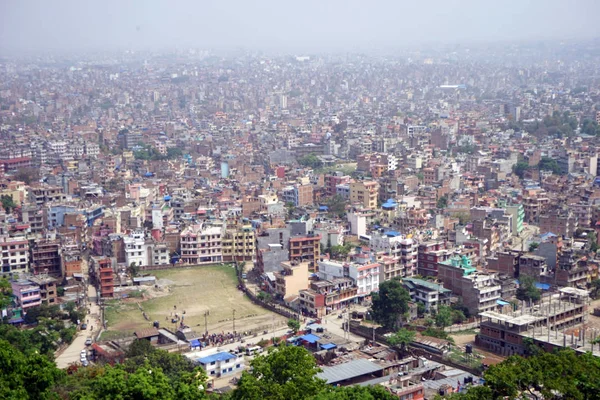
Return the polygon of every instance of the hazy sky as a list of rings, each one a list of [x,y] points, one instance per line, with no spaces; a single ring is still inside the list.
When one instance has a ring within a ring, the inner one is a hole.
[[[287,50],[366,49],[374,45],[380,48],[425,43],[461,43],[523,39],[568,38],[586,38],[599,36],[598,19],[600,12],[600,0],[386,0],[264,0],[172,0],[168,1],[148,0],[0,0],[0,49],[33,51],[48,50],[174,48],[179,47],[243,47]]]

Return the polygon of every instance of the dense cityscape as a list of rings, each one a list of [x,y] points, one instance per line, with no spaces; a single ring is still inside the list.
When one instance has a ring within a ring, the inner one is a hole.
[[[399,47],[397,51],[331,52],[276,52],[189,47],[166,51],[135,50],[70,53],[38,52],[0,57],[0,397],[8,399],[513,399],[600,399],[600,83],[600,39],[567,39]]]

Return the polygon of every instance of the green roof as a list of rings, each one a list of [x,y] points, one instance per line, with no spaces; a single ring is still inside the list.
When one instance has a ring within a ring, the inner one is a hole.
[[[446,260],[442,262],[442,264],[462,268],[464,271],[463,275],[466,276],[476,272],[476,268],[472,266],[471,261],[467,256],[464,255],[460,256],[455,256]]]

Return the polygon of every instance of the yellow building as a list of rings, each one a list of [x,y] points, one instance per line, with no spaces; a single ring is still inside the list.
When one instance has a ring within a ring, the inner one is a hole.
[[[309,262],[286,261],[281,263],[283,270],[280,272],[275,272],[274,274],[276,278],[275,289],[277,295],[283,299],[287,299],[294,296],[298,296],[300,291],[308,289],[309,283]]]
[[[350,183],[350,199],[352,203],[356,203],[361,204],[363,208],[368,209],[377,209],[377,203],[379,187],[379,183],[375,181],[359,181]]]
[[[255,257],[255,233],[251,225],[239,225],[241,226],[226,229],[222,239],[222,247],[223,261],[252,261]]]

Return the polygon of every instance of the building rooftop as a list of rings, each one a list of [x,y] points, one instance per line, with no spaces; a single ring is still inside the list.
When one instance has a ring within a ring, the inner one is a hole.
[[[332,384],[346,380],[352,379],[361,376],[378,372],[382,370],[382,367],[372,362],[365,359],[357,359],[345,363],[329,367],[323,367],[323,371],[318,374],[317,377],[325,380],[328,384]]]
[[[236,357],[236,356],[228,352],[220,352],[215,354],[197,359],[198,362],[204,364],[209,364],[213,362],[220,361],[224,361],[237,358]]]

